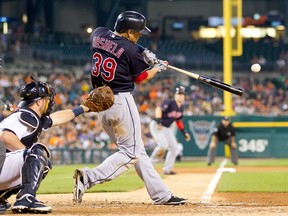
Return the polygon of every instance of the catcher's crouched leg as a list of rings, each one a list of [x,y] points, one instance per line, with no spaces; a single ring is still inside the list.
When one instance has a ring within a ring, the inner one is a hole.
[[[34,213],[49,213],[52,211],[52,207],[46,206],[43,202],[36,200],[36,193],[39,187],[41,182],[51,168],[51,164],[49,161],[50,153],[46,146],[40,143],[35,143],[27,152],[25,156],[25,160],[24,164],[22,168],[22,188],[20,192],[16,195],[16,201],[11,209],[15,213],[27,213],[25,212]]]

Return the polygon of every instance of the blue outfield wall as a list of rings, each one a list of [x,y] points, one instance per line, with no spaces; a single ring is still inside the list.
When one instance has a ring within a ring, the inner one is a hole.
[[[233,116],[231,120],[236,129],[236,140],[238,147],[238,153],[239,157],[257,157],[261,158],[265,157],[284,158],[288,157],[288,117],[275,117],[253,116]],[[184,150],[184,156],[207,156],[207,153],[210,141],[214,126],[218,124],[221,120],[222,116],[185,116],[183,120],[185,127],[191,136],[191,140],[187,143],[185,140],[182,133],[178,131],[177,136],[178,141],[183,144]],[[217,148],[217,156],[224,156],[224,143],[219,142]]]

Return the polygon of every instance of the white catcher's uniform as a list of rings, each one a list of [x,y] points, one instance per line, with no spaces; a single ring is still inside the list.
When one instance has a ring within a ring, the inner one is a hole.
[[[117,144],[119,151],[110,156],[101,164],[99,166],[92,169],[87,168],[81,169],[84,179],[85,190],[93,186],[113,179],[125,172],[132,166],[134,165],[136,171],[139,176],[144,182],[148,192],[155,205],[167,202],[171,198],[172,194],[159,176],[145,150],[143,141],[141,135],[141,127],[139,114],[133,96],[129,93],[120,93],[115,96],[115,104],[108,110],[98,113],[99,118],[102,122],[103,127],[113,141]]]
[[[3,120],[0,124],[0,131],[7,130],[12,132],[21,140],[25,139],[24,144],[27,145],[26,141],[31,141],[30,146],[33,144],[33,140],[38,138],[42,131],[43,130],[47,129],[51,126],[52,122],[50,122],[46,125],[44,122],[40,122],[40,119],[35,117],[36,115],[32,110],[26,109],[19,109],[19,111],[12,114]],[[0,177],[0,190],[6,190],[18,186],[22,184],[22,178],[21,174],[22,168],[24,164],[24,157],[25,149],[15,151],[11,152],[6,152],[6,156]],[[25,115],[22,115],[24,111]]]
[[[0,190],[5,190],[16,186],[21,184],[22,183],[21,172],[24,162],[24,153],[25,149],[21,149],[23,150],[19,150],[12,152],[10,152],[6,153],[6,157],[2,170],[0,177]],[[2,132],[3,128],[13,131],[17,136],[20,139],[32,133],[28,131],[29,128],[23,124],[20,120],[19,116],[20,116],[21,112],[18,112],[13,114],[5,119],[0,123],[0,132],[1,130]]]

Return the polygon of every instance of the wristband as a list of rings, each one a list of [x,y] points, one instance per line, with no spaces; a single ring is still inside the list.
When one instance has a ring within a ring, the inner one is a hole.
[[[74,113],[75,117],[83,113],[84,113],[84,111],[83,107],[79,106],[80,107],[73,108],[72,111]]]

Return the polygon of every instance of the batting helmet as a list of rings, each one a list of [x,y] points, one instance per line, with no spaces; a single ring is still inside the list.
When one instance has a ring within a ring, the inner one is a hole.
[[[179,87],[177,87],[175,91],[175,94],[184,94],[185,95],[186,94],[185,89],[185,87],[181,86]]]
[[[151,31],[146,25],[146,18],[141,14],[137,12],[133,11],[126,11],[118,15],[114,28],[117,32],[122,33],[129,29],[134,30],[144,35],[148,35]]]
[[[28,106],[32,104],[38,100],[45,97],[49,97],[50,101],[49,106],[47,111],[51,111],[54,104],[54,101],[55,91],[49,84],[37,81],[35,81],[23,86],[20,93],[21,101],[18,106],[20,108]]]

